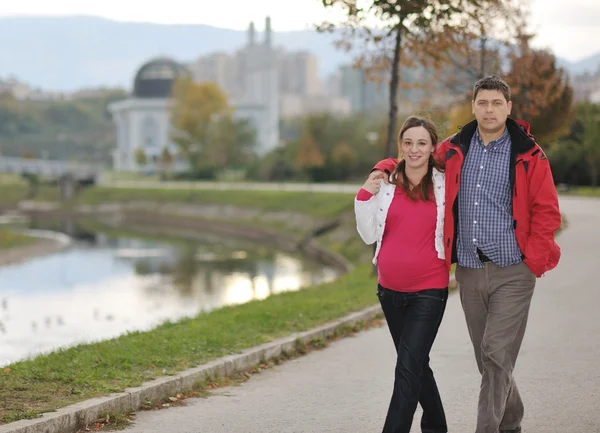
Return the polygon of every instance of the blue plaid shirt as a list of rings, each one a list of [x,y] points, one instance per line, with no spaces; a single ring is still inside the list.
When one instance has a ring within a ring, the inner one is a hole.
[[[461,181],[458,197],[458,211],[459,229],[457,241],[457,257],[459,266],[471,268],[484,268],[477,253],[477,248],[497,265],[503,267],[522,262],[522,254],[516,240],[513,223],[512,198],[509,174],[511,147],[511,140],[507,129],[501,137],[485,146],[477,130],[475,131],[462,168]]]

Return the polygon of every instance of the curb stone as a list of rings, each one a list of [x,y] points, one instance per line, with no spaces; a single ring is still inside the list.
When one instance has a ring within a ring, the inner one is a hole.
[[[122,413],[132,410],[138,410],[145,401],[157,401],[191,389],[197,384],[209,378],[229,375],[237,371],[248,369],[268,360],[296,352],[298,342],[309,342],[315,339],[324,339],[333,335],[339,329],[382,316],[381,306],[375,305],[318,327],[251,348],[239,354],[227,356],[179,373],[174,376],[161,377],[135,388],[128,388],[124,392],[91,399],[61,408],[54,412],[43,413],[40,417],[30,420],[21,420],[0,426],[0,433],[71,433],[108,413]]]

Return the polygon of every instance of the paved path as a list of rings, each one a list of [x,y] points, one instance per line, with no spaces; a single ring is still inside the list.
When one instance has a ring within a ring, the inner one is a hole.
[[[220,390],[218,395],[205,399],[189,400],[189,406],[139,413],[136,423],[127,433],[226,433],[233,432],[256,433],[344,432],[357,433],[380,432],[393,380],[394,351],[387,329],[382,327],[334,343],[328,348],[289,362],[256,376],[241,386]],[[526,406],[525,433],[600,433],[600,251],[600,230],[597,221],[600,216],[600,200],[562,198],[561,205],[569,220],[569,228],[558,239],[564,253],[559,267],[538,281],[530,316],[528,329],[516,370],[516,378]],[[474,431],[476,403],[479,380],[458,297],[452,296],[432,356],[433,367],[438,379],[447,412],[450,433],[470,433]],[[418,412],[412,432],[418,432]]]

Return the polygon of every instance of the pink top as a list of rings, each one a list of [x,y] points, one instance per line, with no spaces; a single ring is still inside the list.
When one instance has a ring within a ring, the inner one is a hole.
[[[377,260],[379,284],[388,289],[404,292],[414,292],[427,289],[443,289],[449,286],[449,272],[445,261],[439,258],[434,244],[437,214],[437,207],[435,201],[413,201],[405,194],[401,188],[397,187],[387,215],[381,246]],[[356,196],[358,201],[368,201],[373,195],[361,188]]]

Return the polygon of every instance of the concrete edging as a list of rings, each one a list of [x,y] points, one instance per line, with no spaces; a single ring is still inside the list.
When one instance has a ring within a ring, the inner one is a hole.
[[[139,409],[145,401],[158,401],[191,389],[197,384],[209,378],[229,375],[235,372],[251,368],[265,361],[296,352],[298,342],[309,342],[315,339],[324,339],[335,334],[336,330],[374,319],[382,316],[381,306],[375,305],[318,327],[249,349],[237,355],[227,356],[179,373],[175,376],[162,377],[146,383],[139,387],[127,389],[123,392],[105,397],[94,398],[59,409],[55,412],[46,413],[35,419],[18,421],[0,426],[0,433],[71,433],[95,421],[107,413],[120,413]]]

